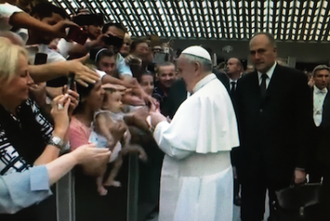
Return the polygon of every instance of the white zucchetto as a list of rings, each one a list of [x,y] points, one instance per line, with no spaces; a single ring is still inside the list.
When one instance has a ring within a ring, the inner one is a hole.
[[[182,51],[182,54],[192,55],[198,57],[208,60],[211,62],[212,62],[212,60],[210,54],[206,51],[208,50],[206,50],[200,46],[191,46]]]

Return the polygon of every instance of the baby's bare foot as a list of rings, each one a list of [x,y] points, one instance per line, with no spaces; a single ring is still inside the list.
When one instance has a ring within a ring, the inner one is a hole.
[[[104,186],[108,186],[121,187],[121,183],[118,181],[108,181],[110,182],[106,182],[105,181]]]
[[[99,187],[97,191],[98,191],[99,195],[103,196],[107,195],[108,191],[109,190],[107,190],[102,186],[103,187]]]

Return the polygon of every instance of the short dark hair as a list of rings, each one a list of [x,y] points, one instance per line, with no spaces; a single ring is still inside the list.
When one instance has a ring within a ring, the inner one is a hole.
[[[231,59],[236,59],[237,61],[237,65],[241,67],[243,71],[243,68],[244,70],[243,65],[240,59],[236,57],[232,57],[228,59],[227,62]]]
[[[101,14],[81,14],[76,16],[71,20],[80,26],[81,26],[88,25],[86,26],[92,25],[96,25],[103,26],[104,24],[103,15]]]
[[[84,101],[91,93],[95,86],[98,82],[94,83],[88,83],[88,86],[86,87],[79,84],[76,84],[76,90],[79,95],[79,102],[76,108],[74,109],[73,114],[81,113],[85,108],[85,104]]]
[[[110,27],[114,26],[115,27],[118,29],[122,30],[123,32],[127,33],[127,30],[123,24],[119,23],[110,22],[105,24],[104,25],[102,29],[102,32],[103,34],[107,32],[109,28]]]
[[[65,10],[52,4],[48,2],[43,2],[38,4],[34,7],[33,8],[31,12],[31,16],[37,15],[40,19],[46,18],[47,17],[51,17],[54,12],[54,14],[58,14],[64,19],[70,18],[69,17]]]
[[[254,34],[250,41],[255,37],[259,35],[265,35],[268,39],[272,46],[275,48],[277,47],[276,42],[273,35],[271,33],[265,32],[258,32]]]
[[[137,45],[143,43],[147,43],[148,45],[148,41],[147,40],[143,38],[139,38],[139,39],[134,40],[131,45],[130,50],[130,52],[134,52],[136,49]]]
[[[175,64],[171,62],[163,62],[165,63],[158,64],[157,67],[157,73],[159,74],[160,69],[161,67],[170,66],[174,66],[175,68]]]
[[[145,71],[141,73],[137,78],[138,82],[141,83],[142,77],[143,76],[152,76],[155,81],[155,77],[154,73],[147,71]]]

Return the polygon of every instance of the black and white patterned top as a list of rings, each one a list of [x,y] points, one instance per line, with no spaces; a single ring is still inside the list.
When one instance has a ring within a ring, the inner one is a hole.
[[[28,169],[32,166],[19,152],[17,148],[25,149],[25,152],[32,152],[36,150],[34,149],[35,143],[28,140],[32,141],[36,139],[42,140],[43,141],[38,143],[44,143],[44,147],[47,145],[48,141],[51,137],[53,127],[46,119],[42,114],[34,101],[28,100],[20,106],[17,117],[14,116],[8,113],[4,113],[4,109],[5,108],[1,107],[0,123],[0,175],[8,174],[14,172],[21,172]],[[31,122],[35,120],[36,124],[31,123],[28,125],[21,125],[24,124],[29,124],[27,120],[21,120],[20,115],[22,118],[30,118]],[[24,133],[28,130],[36,130],[36,129],[40,131],[28,131],[28,138],[23,138],[22,133]],[[11,136],[7,135],[11,132]],[[36,137],[33,137],[34,133]],[[31,149],[31,144],[33,146]],[[31,128],[28,127],[31,125]],[[16,124],[16,128],[14,128]]]

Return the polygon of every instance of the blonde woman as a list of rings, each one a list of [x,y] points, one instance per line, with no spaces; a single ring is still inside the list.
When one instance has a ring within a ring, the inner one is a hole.
[[[58,96],[53,100],[51,113],[54,120],[54,125],[51,125],[41,113],[33,100],[29,99],[29,89],[33,82],[32,78],[30,77],[26,51],[22,47],[12,44],[10,40],[0,37],[0,144],[0,175],[4,178],[13,173],[19,173],[30,169],[35,166],[47,164],[58,158],[60,151],[65,149],[67,145],[67,133],[69,125],[69,115],[77,105],[78,101],[78,93],[71,91],[67,94]],[[0,221],[11,220],[36,220],[38,216],[42,213],[48,216],[47,220],[56,220],[55,207],[55,202],[50,199],[48,205],[43,207],[42,211],[38,209],[43,203],[25,209],[13,215],[0,215]],[[48,187],[76,163],[80,163],[81,160],[72,160],[69,166],[61,163],[54,175],[54,171],[50,168],[47,181]],[[36,182],[42,184],[42,177],[31,178],[30,188],[34,188],[32,183]],[[36,200],[37,196],[28,199],[29,195],[20,195],[21,198],[37,202],[43,198]],[[16,192],[12,189],[10,189],[9,200],[14,200]],[[73,159],[81,158],[81,154],[73,153]],[[66,160],[62,158],[62,163],[71,161],[66,155]],[[36,190],[44,190],[45,186],[37,186]],[[22,208],[28,204],[23,203],[19,206]],[[14,184],[8,188],[16,188]],[[108,157],[109,153],[103,153]],[[0,203],[0,211],[5,212],[1,208]],[[18,185],[23,183],[15,183]],[[45,193],[45,197],[49,196]]]

